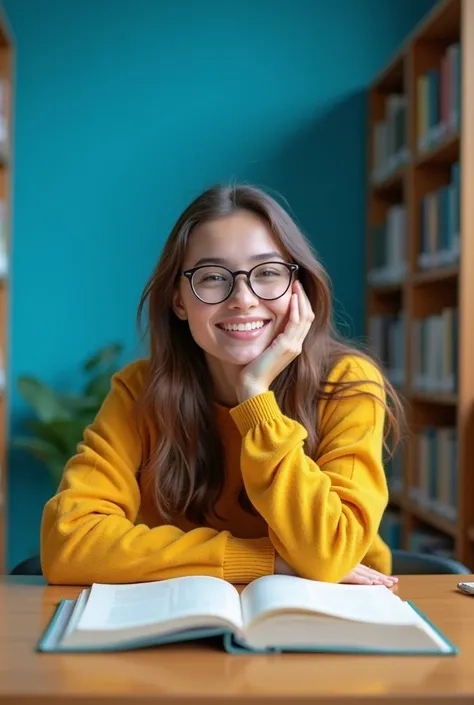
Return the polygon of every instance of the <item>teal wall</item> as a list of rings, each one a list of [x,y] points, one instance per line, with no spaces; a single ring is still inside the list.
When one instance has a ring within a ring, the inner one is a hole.
[[[3,0],[17,44],[14,150],[15,159],[10,368],[8,372],[12,390],[19,374],[34,374],[59,387],[77,383],[76,371],[84,358],[102,344],[121,339],[126,345],[125,361],[136,354],[135,312],[140,292],[159,254],[164,239],[181,209],[202,189],[219,180],[242,179],[263,184],[283,194],[315,244],[334,281],[335,293],[351,335],[361,335],[363,328],[365,114],[363,89],[418,19],[433,3],[429,0],[240,0],[237,4],[215,0]],[[41,468],[11,452],[9,476],[9,566],[37,550],[41,507],[53,490]],[[10,404],[11,433],[16,433],[26,410],[14,392]]]

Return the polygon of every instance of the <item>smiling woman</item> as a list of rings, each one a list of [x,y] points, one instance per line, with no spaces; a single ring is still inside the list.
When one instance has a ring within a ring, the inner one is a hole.
[[[130,364],[113,378],[111,391],[93,424],[86,429],[78,453],[68,462],[58,492],[45,506],[42,525],[42,564],[49,582],[135,582],[195,574],[212,575],[243,584],[273,571],[319,580],[390,584],[390,552],[377,534],[388,497],[382,458],[385,432],[398,429],[400,406],[394,391],[371,359],[339,341],[332,327],[332,305],[327,275],[307,241],[284,209],[264,192],[250,186],[218,187],[206,191],[182,213],[169,237],[139,304],[139,321],[147,309],[150,357]]]
[[[291,285],[298,267],[262,219],[253,212],[242,210],[226,216],[205,222],[197,227],[189,241],[184,262],[184,276],[174,293],[173,308],[179,319],[187,321],[192,337],[203,351],[214,384],[216,399],[230,406],[237,404],[237,390],[242,372],[241,367],[255,360],[284,329],[293,292]]]

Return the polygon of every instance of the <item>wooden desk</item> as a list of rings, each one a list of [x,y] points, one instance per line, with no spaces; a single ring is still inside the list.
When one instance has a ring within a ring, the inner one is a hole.
[[[80,588],[46,587],[41,578],[0,578],[0,705],[98,705],[109,701],[115,705],[147,704],[151,698],[160,705],[206,705],[210,703],[240,705],[298,705],[324,702],[334,704],[376,703],[409,705],[425,699],[431,704],[474,703],[474,599],[457,592],[455,588],[459,576],[409,576],[400,578],[399,594],[404,599],[412,599],[461,651],[457,656],[433,657],[324,655],[319,654],[247,655],[231,655],[203,646],[183,645],[124,653],[84,654],[41,654],[34,652],[37,641],[61,597],[75,597]]]

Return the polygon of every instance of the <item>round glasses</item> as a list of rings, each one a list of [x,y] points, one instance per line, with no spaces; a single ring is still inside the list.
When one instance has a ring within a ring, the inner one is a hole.
[[[216,304],[221,303],[230,297],[234,288],[236,277],[243,274],[246,278],[248,286],[255,296],[264,300],[275,300],[284,295],[290,287],[293,275],[299,269],[298,265],[285,263],[276,261],[259,264],[248,271],[242,270],[232,271],[225,267],[218,265],[203,265],[181,272],[189,281],[194,295],[202,302],[208,304]]]

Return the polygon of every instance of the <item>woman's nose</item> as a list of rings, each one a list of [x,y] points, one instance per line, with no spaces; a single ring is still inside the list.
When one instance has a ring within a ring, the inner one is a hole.
[[[231,302],[241,306],[249,306],[258,303],[258,299],[249,287],[248,281],[245,276],[242,275],[237,277],[231,297]]]

